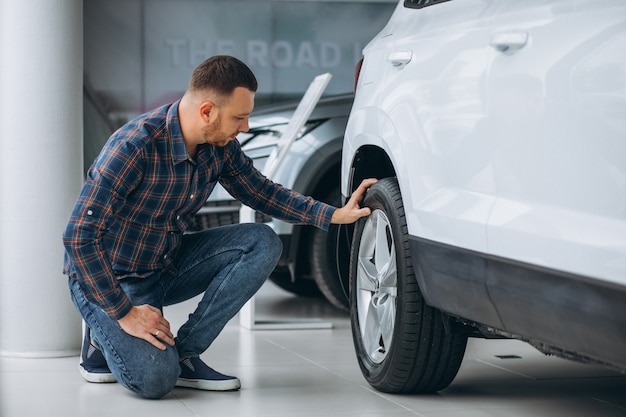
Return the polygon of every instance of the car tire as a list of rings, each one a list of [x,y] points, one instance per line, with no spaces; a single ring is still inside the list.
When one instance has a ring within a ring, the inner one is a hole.
[[[312,230],[311,235],[310,258],[311,273],[321,292],[328,301],[334,306],[340,309],[347,311],[349,306],[347,294],[347,273],[343,273],[346,278],[346,283],[342,282],[339,274],[337,260],[337,252],[339,225],[332,224],[327,232],[317,228]],[[341,206],[341,196],[339,188],[337,187],[321,200],[336,207]]]
[[[432,393],[447,387],[453,380],[461,364],[467,341],[466,335],[450,332],[442,313],[426,304],[417,283],[409,248],[408,232],[400,190],[396,178],[386,178],[377,182],[366,194],[363,205],[371,208],[373,214],[357,222],[353,239],[350,262],[350,305],[352,334],[359,365],[363,375],[369,384],[378,390],[390,393]]]

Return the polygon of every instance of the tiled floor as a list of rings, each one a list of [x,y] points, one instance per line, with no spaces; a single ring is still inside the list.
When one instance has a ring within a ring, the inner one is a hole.
[[[423,396],[382,394],[370,388],[362,378],[354,357],[348,317],[320,300],[296,298],[267,283],[256,298],[258,316],[262,318],[320,318],[333,323],[333,330],[245,330],[234,319],[202,358],[219,370],[239,376],[242,382],[241,391],[219,393],[177,388],[162,400],[143,400],[116,384],[91,384],[83,381],[77,370],[78,357],[51,359],[20,359],[0,358],[0,417],[65,416],[159,417],[212,416],[241,417],[245,416],[264,417],[286,416],[329,417],[407,417],[566,416],[571,417],[626,416],[626,377],[600,367],[579,364],[545,356],[522,342],[501,340],[471,340],[460,372],[449,388],[436,395]],[[166,310],[166,315],[174,326],[180,325],[191,305],[186,303]],[[496,355],[517,355],[520,359],[500,359]]]

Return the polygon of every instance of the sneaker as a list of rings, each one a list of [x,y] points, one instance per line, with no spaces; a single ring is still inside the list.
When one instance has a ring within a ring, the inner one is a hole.
[[[79,370],[84,379],[93,383],[110,383],[117,381],[111,372],[101,351],[93,343],[91,339],[89,327],[85,326],[84,337],[82,345],[81,358],[79,366]]]
[[[237,390],[241,388],[240,380],[233,376],[224,375],[214,370],[208,366],[198,357],[191,357],[180,362],[181,372],[176,383],[177,387],[186,387],[204,390],[215,391],[224,391]]]

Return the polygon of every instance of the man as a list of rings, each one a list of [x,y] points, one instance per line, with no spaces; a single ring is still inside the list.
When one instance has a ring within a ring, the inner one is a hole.
[[[82,375],[90,382],[118,382],[144,398],[161,398],[177,385],[207,390],[233,390],[241,388],[239,379],[214,371],[199,358],[228,322],[257,291],[275,267],[282,249],[280,239],[264,224],[241,224],[216,228],[193,234],[183,234],[217,182],[244,204],[282,220],[328,229],[330,223],[347,224],[369,214],[370,209],[358,207],[364,193],[376,180],[365,180],[344,207],[336,208],[288,190],[262,176],[243,153],[236,138],[237,134],[248,130],[248,118],[253,109],[257,82],[255,76],[243,62],[228,56],[216,56],[206,60],[193,71],[187,90],[181,99],[135,118],[112,135],[91,167],[64,234],[65,267],[72,299],[86,324],[80,368]],[[203,293],[201,300],[175,337],[162,313],[163,306],[178,303]]]

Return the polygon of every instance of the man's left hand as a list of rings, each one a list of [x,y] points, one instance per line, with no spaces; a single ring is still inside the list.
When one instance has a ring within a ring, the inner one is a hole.
[[[358,188],[354,191],[346,205],[340,208],[336,209],[331,219],[331,223],[336,224],[349,224],[353,223],[362,217],[367,216],[372,212],[368,207],[361,208],[360,203],[367,189],[376,183],[377,179],[373,178],[362,180]]]

